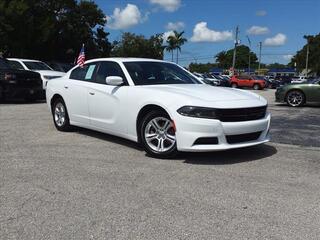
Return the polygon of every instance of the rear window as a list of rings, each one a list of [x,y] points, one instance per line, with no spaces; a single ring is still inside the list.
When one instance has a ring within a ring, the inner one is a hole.
[[[42,62],[34,61],[35,62],[29,61],[25,61],[23,62],[29,70],[52,70],[49,66]]]

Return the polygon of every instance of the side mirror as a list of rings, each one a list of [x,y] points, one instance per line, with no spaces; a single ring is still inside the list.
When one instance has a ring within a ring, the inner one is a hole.
[[[115,86],[119,86],[123,84],[124,82],[122,77],[118,76],[108,76],[110,77],[106,77],[106,83],[109,85]]]

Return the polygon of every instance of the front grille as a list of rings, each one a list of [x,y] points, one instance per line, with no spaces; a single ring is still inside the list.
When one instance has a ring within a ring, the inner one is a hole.
[[[247,121],[256,120],[264,118],[266,114],[267,106],[262,106],[264,107],[245,108],[229,109],[216,109],[215,111],[217,116],[220,121],[225,122],[230,122]]]
[[[232,135],[228,135],[227,134],[226,139],[229,144],[233,144],[247,142],[253,141],[258,139],[260,136],[262,132],[261,131],[259,132],[255,132],[246,134]]]

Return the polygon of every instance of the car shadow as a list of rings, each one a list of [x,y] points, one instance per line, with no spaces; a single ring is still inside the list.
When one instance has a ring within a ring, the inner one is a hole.
[[[79,127],[76,127],[72,130],[75,132],[79,134],[95,138],[105,141],[111,142],[117,144],[122,145],[126,147],[132,148],[139,151],[143,151],[142,147],[137,143],[123,138],[96,131],[83,128]]]
[[[172,159],[158,159],[161,160],[167,160],[172,161],[176,160],[181,161],[188,164],[209,165],[224,165],[235,164],[243,162],[248,162],[252,161],[259,160],[269,157],[277,153],[277,149],[273,146],[264,144],[257,146],[231,150],[225,151],[210,152],[204,153],[184,152],[180,152],[177,156]],[[73,131],[79,134],[91,137],[121,145],[142,152],[144,151],[142,147],[138,143],[119,137],[83,128],[77,127]],[[148,154],[144,154],[149,158]]]
[[[276,103],[273,105],[279,107],[284,108],[295,109],[299,109],[307,107],[312,108],[318,108],[320,107],[320,103],[308,103],[301,107],[291,107],[289,106],[285,103]]]
[[[7,99],[9,100],[2,101],[1,100],[0,105],[14,105],[12,104],[20,105],[24,105],[29,104],[27,105],[34,104],[41,104],[46,103],[46,100],[42,100],[28,101],[21,99]]]
[[[183,162],[189,164],[202,165],[225,165],[236,164],[244,162],[249,162],[259,160],[273,156],[277,153],[277,149],[273,146],[265,144],[256,146],[250,147],[225,151],[214,152],[204,153],[180,153],[178,158],[185,161]]]

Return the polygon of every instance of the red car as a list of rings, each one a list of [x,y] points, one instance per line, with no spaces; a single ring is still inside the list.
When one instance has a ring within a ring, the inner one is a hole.
[[[253,88],[255,90],[264,89],[266,85],[266,83],[264,79],[254,76],[242,76],[234,75],[230,80],[231,86],[232,88],[243,87]]]

